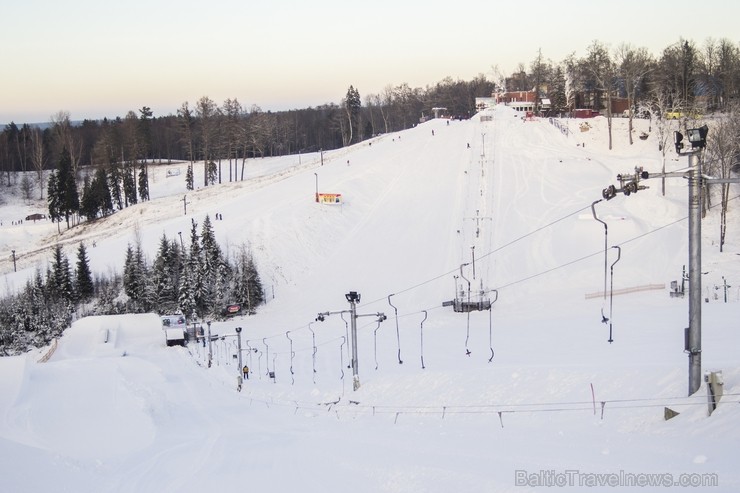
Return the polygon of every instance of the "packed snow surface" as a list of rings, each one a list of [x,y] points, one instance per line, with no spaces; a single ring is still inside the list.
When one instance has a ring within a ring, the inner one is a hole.
[[[0,265],[5,293],[19,290],[39,266],[44,271],[54,244],[61,241],[70,259],[84,240],[94,272],[121,272],[126,245],[140,241],[151,259],[163,234],[172,240],[209,215],[223,249],[232,255],[245,246],[253,252],[268,299],[257,314],[211,324],[213,343],[168,348],[157,314],[80,317],[54,345],[21,356],[0,358],[0,474],[3,491],[137,492],[272,491],[333,492],[497,492],[578,491],[594,485],[600,491],[686,491],[700,483],[699,491],[740,491],[737,446],[740,441],[740,331],[737,203],[732,201],[728,241],[720,254],[717,210],[703,220],[702,370],[723,371],[724,395],[709,417],[706,386],[688,397],[688,364],[683,333],[688,324],[688,299],[668,296],[688,263],[687,180],[670,178],[662,195],[660,179],[644,181],[647,190],[601,202],[601,190],[638,166],[658,172],[662,164],[655,131],[647,120],[636,120],[634,145],[628,143],[625,119],[614,120],[614,147],[609,151],[605,118],[560,121],[567,133],[543,119],[527,121],[507,107],[496,107],[463,122],[436,119],[339,150],[246,161],[244,182],[228,183],[228,163],[223,162],[221,185],[185,191],[185,163],[150,164],[152,200],[58,234],[56,224],[15,220],[45,209],[44,203],[9,199],[0,206]],[[353,390],[350,305],[344,296],[354,290],[361,296],[357,308],[358,390]],[[668,171],[686,170],[689,160],[670,151],[665,164]],[[454,300],[493,308],[459,314],[446,302]],[[340,204],[316,204],[315,192],[342,194]],[[239,356],[252,372],[238,392]],[[202,166],[196,163],[196,183],[202,183]],[[17,255],[17,272],[12,272],[11,249]],[[665,407],[680,413],[665,421]],[[240,355],[235,327],[242,327]]]

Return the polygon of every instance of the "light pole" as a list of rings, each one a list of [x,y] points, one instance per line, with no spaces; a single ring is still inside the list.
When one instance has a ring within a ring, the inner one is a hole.
[[[314,173],[315,177],[315,200],[318,204],[319,200],[318,183],[318,174],[316,173]]]
[[[351,336],[352,358],[351,365],[353,373],[353,391],[359,390],[360,384],[358,366],[358,351],[356,318],[364,316],[374,316],[378,317],[378,323],[388,319],[383,313],[379,312],[372,314],[362,314],[358,315],[356,312],[356,304],[360,302],[361,295],[355,291],[351,291],[345,295],[346,300],[350,303],[350,310],[330,312],[323,312],[318,314],[316,321],[324,321],[326,316],[337,314],[350,313],[351,317]]]
[[[356,305],[360,300],[360,294],[354,291],[350,291],[345,296],[350,305],[351,325],[352,362],[351,363],[353,375],[353,390],[357,390],[360,386],[358,366],[358,355],[357,334],[356,317],[357,319],[356,310]]]
[[[689,314],[688,345],[687,349],[689,356],[689,395],[695,393],[701,385],[702,378],[701,371],[701,230],[702,178],[701,161],[698,152],[692,152],[689,156],[689,166],[691,170],[688,177],[689,185]]]
[[[684,177],[688,179],[688,202],[689,212],[688,217],[689,295],[689,327],[685,329],[685,351],[689,357],[689,375],[688,395],[692,395],[700,388],[702,380],[701,369],[701,354],[702,350],[701,337],[701,233],[702,191],[703,183],[724,183],[737,182],[737,179],[728,179],[706,178],[702,176],[702,167],[701,152],[706,146],[708,128],[705,124],[701,127],[687,130],[688,140],[692,147],[684,152],[683,134],[674,131],[674,143],[677,154],[689,156],[689,169],[687,173],[678,172],[660,173],[653,177]],[[629,195],[646,187],[639,186],[639,180],[651,178],[650,174],[640,168],[633,178],[617,175],[623,185],[618,190],[613,184],[602,191],[603,199],[610,200],[619,192]]]
[[[320,151],[320,157],[321,165],[322,167],[324,163],[323,158],[323,148],[321,148]]]
[[[180,230],[178,233],[180,239],[181,245],[181,247],[184,253],[184,244],[182,236],[182,232]]]
[[[15,250],[12,250],[12,256],[14,268],[14,272],[17,272],[16,263],[16,261]]]

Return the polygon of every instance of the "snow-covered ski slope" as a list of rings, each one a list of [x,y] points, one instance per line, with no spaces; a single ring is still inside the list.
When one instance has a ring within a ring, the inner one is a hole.
[[[192,219],[200,224],[207,213],[213,222],[216,235],[231,254],[246,245],[254,254],[269,299],[256,316],[215,323],[210,328],[222,337],[212,344],[213,364],[209,369],[208,347],[166,348],[156,315],[83,318],[64,334],[47,363],[37,363],[47,350],[0,360],[0,447],[3,488],[9,491],[221,491],[241,488],[281,491],[433,492],[580,491],[594,481],[617,481],[624,491],[649,491],[629,484],[639,475],[659,482],[661,491],[685,491],[678,481],[713,481],[719,485],[702,491],[737,491],[740,487],[736,456],[739,373],[738,288],[730,288],[728,303],[722,303],[722,276],[740,283],[738,232],[734,230],[723,254],[718,254],[716,217],[704,220],[703,303],[703,368],[723,371],[725,395],[711,417],[707,417],[706,388],[687,398],[688,364],[683,352],[683,330],[688,324],[687,299],[669,298],[670,281],[678,279],[687,261],[686,180],[669,180],[663,197],[659,179],[645,182],[651,188],[593,205],[598,217],[608,223],[608,265],[617,259],[613,245],[621,248],[621,259],[605,274],[604,225],[593,219],[592,204],[619,173],[632,173],[635,166],[658,171],[662,163],[653,137],[630,146],[626,138],[626,120],[615,120],[614,150],[607,150],[606,122],[601,117],[582,133],[578,121],[564,121],[571,133],[564,135],[546,120],[526,121],[504,106],[465,121],[431,120],[407,131],[389,134],[340,150],[247,162],[248,181],[185,192],[184,176],[166,178],[166,170],[184,165],[152,166],[152,196],[156,198],[60,235],[72,257],[78,241],[97,245],[88,249],[94,271],[121,270],[126,245],[138,237],[152,258],[161,235],[176,238],[181,231],[187,244]],[[22,286],[57,238],[55,225],[28,225],[3,229],[2,249],[25,251],[17,275],[3,263],[5,289]],[[316,315],[350,309],[344,294],[355,290],[361,294],[357,320],[360,389],[352,391],[348,314]],[[494,301],[492,311],[457,313],[442,303],[453,299]],[[235,327],[242,327],[243,360],[253,371],[238,393]],[[320,193],[342,193],[343,204],[319,205],[313,200],[317,185]],[[586,297],[613,284],[615,290],[634,290],[612,298]],[[687,158],[669,154],[668,171],[686,168]],[[5,204],[0,214],[21,214],[22,205]],[[609,326],[601,315],[611,316],[614,343],[608,344]],[[664,407],[682,414],[664,421]],[[636,136],[649,122],[636,120]],[[565,480],[563,488],[547,482]]]

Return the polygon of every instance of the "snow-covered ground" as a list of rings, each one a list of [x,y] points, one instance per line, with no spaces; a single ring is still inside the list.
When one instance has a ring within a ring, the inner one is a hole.
[[[254,253],[269,300],[255,316],[214,323],[213,366],[207,367],[208,347],[167,348],[157,315],[130,315],[82,318],[66,331],[46,363],[38,363],[52,348],[0,360],[0,473],[4,491],[163,492],[248,490],[326,492],[485,492],[573,491],[604,483],[599,490],[655,491],[639,484],[658,481],[660,490],[685,491],[679,481],[718,483],[698,490],[728,492],[740,490],[737,456],[740,382],[740,281],[738,215],[733,211],[725,253],[719,254],[718,212],[703,221],[703,370],[723,370],[725,395],[709,418],[705,386],[688,398],[688,363],[682,333],[688,325],[688,299],[669,297],[670,281],[679,280],[687,260],[687,182],[669,178],[664,197],[658,179],[643,182],[651,188],[594,205],[599,218],[608,223],[608,247],[620,246],[622,256],[605,279],[604,226],[593,218],[591,206],[619,173],[632,173],[636,165],[659,172],[661,164],[655,135],[628,145],[625,119],[614,120],[614,150],[607,150],[606,120],[597,117],[583,133],[577,120],[563,121],[571,131],[566,136],[546,120],[526,121],[502,106],[465,121],[434,120],[343,149],[319,154],[248,160],[246,181],[185,192],[183,164],[150,166],[152,200],[58,235],[56,224],[12,222],[46,206],[9,198],[0,207],[0,267],[4,292],[19,289],[38,266],[45,268],[54,242],[61,241],[72,259],[79,241],[86,241],[93,271],[121,271],[126,245],[139,239],[152,258],[162,233],[173,239],[210,214],[218,240],[231,252],[247,244]],[[345,293],[360,292],[357,324],[360,389],[353,391],[348,314],[334,314],[316,322],[318,313],[349,310]],[[442,304],[455,299],[493,301],[493,310],[464,314]],[[238,393],[237,327],[242,327],[242,357],[253,373]],[[315,190],[342,194],[342,205],[320,205],[314,201]],[[685,170],[689,161],[670,152],[666,170]],[[604,282],[631,293],[603,298]],[[611,316],[613,343],[609,344],[609,328],[601,315]],[[681,414],[664,421],[665,406]],[[608,265],[617,260],[615,248],[608,248]],[[635,138],[649,122],[636,120]],[[14,274],[10,251],[16,250],[18,272]],[[731,286],[724,304],[723,279]]]

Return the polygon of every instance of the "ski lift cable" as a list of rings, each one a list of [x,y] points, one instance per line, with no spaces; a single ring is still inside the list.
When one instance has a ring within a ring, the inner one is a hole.
[[[601,253],[600,251],[573,260],[560,265],[488,290],[483,293],[484,294],[503,289],[530,280],[557,270],[588,259]],[[499,251],[541,230],[590,208],[590,205],[555,220],[485,254],[477,258],[480,260]],[[631,243],[651,234],[658,232],[688,219],[688,216],[684,216],[673,221],[624,241],[618,244],[621,246]],[[460,267],[457,267],[440,275],[397,292],[394,295],[402,294],[455,273],[459,271]],[[424,310],[417,311],[399,315],[399,318],[410,316],[420,313]],[[383,297],[370,302],[369,304],[377,303],[387,298]],[[275,337],[281,337],[282,333],[264,337],[267,339]],[[441,304],[433,307],[428,307],[427,310],[442,308]],[[740,198],[740,195],[728,199],[729,202]],[[296,331],[306,327],[303,325],[291,330]],[[708,208],[710,210],[722,204],[714,204]],[[468,262],[461,265],[468,266]],[[347,324],[346,320],[342,320]]]
[[[578,214],[591,207],[589,205],[575,211],[550,222],[525,234],[478,257],[479,261],[510,246],[536,233],[570,217]],[[460,268],[456,268],[449,271],[417,284],[396,292],[395,294],[401,294],[420,287],[450,275],[458,271]],[[379,302],[384,298],[381,298],[368,302],[367,305]],[[465,263],[461,265],[466,267],[470,263]]]
[[[500,290],[527,281],[577,263],[603,253],[601,250],[581,257],[551,268],[508,283],[494,288]],[[686,220],[688,216],[683,217],[671,222],[657,228],[624,241],[619,244],[621,246],[632,242]],[[486,292],[494,291],[492,289]]]

